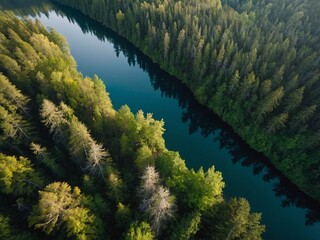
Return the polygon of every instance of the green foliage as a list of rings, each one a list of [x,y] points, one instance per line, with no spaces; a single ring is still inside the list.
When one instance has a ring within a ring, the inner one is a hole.
[[[66,143],[68,139],[68,149],[73,159],[80,165],[85,165],[84,169],[92,174],[97,174],[104,178],[104,168],[107,163],[107,159],[110,158],[110,154],[104,149],[103,145],[96,142],[92,137],[87,127],[74,116],[74,111],[68,106],[61,101],[59,108],[53,103],[45,99],[44,100],[41,106],[40,114],[42,118],[42,121],[46,126],[50,128],[50,133],[54,133],[54,139],[58,142]]]
[[[144,113],[140,109],[136,115],[137,129],[139,138],[138,143],[148,146],[150,150],[151,150],[153,154],[160,154],[165,149],[165,145],[164,140],[162,136],[164,132],[164,120],[158,121],[152,118],[152,114],[148,113],[144,118]]]
[[[75,161],[77,163],[80,165],[84,163],[85,161],[89,156],[89,151],[90,147],[93,143],[93,140],[89,132],[89,131],[85,125],[76,119],[75,118],[71,120],[69,127],[70,134],[69,143],[69,150],[72,157]]]
[[[168,184],[181,198],[182,204],[189,209],[200,210],[205,210],[213,205],[219,201],[219,196],[221,195],[224,184],[222,181],[222,177],[220,172],[214,172],[214,168],[212,167],[205,173],[202,168],[196,172],[192,170],[184,172],[181,176],[182,179],[180,180],[179,176],[175,176],[171,179],[168,180]],[[182,198],[183,194],[185,196]]]
[[[67,216],[65,220],[67,236],[75,236],[76,238],[81,240],[90,239],[94,238],[95,232],[94,226],[90,225],[94,220],[94,216],[90,214],[88,209],[78,207],[78,208],[69,209],[68,212]]]
[[[254,213],[250,213],[250,207],[248,201],[242,198],[238,199],[233,198],[230,201],[222,203],[209,210],[204,214],[203,221],[202,229],[200,229],[201,237],[207,239],[246,239],[255,240],[262,239],[261,235],[265,230],[265,226],[260,224],[261,214]]]
[[[48,100],[44,99],[41,106],[40,115],[41,116],[43,120],[41,121],[50,129],[49,131],[50,133],[54,133],[54,136],[57,141],[65,142],[66,140],[65,132],[66,128],[67,120],[64,115],[64,112],[56,106],[55,105],[55,104]]]
[[[268,125],[267,128],[267,132],[269,133],[273,133],[277,130],[281,128],[285,127],[285,123],[287,122],[288,118],[288,114],[286,113],[282,113],[282,114],[275,116],[270,120]]]
[[[22,94],[20,90],[18,90],[15,86],[11,84],[8,78],[6,78],[0,71],[0,93],[1,105],[2,105],[7,108],[10,112],[16,111],[19,109],[21,112],[26,113],[28,112],[26,105],[28,103],[29,99]]]
[[[130,109],[126,104],[119,109],[117,116],[116,114],[116,123],[118,124],[121,136],[120,139],[121,153],[126,156],[129,156],[133,154],[136,148],[138,135],[137,132],[137,124],[135,120],[134,114],[130,111]]]
[[[154,238],[154,236],[152,232],[149,224],[145,222],[137,223],[139,222],[136,222],[132,223],[126,235],[125,240],[153,240]]]
[[[148,151],[150,150],[153,156],[162,153],[165,149],[165,145],[164,140],[162,136],[164,132],[164,124],[163,120],[159,121],[155,120],[152,116],[152,114],[148,113],[145,118],[143,111],[139,110],[135,117],[131,112],[129,107],[125,105],[120,108],[116,118],[120,131],[120,141],[121,151],[123,155],[132,155],[136,152],[139,147],[141,147],[139,151]],[[138,162],[143,160],[139,158]],[[147,161],[146,159],[143,161]]]
[[[16,113],[11,113],[0,105],[0,129],[1,131],[0,140],[5,140],[9,138],[11,138],[18,142],[21,138],[25,143],[25,141],[29,140],[30,132],[30,126],[26,120],[20,115]]]
[[[166,178],[166,184],[171,188],[174,195],[178,197],[179,201],[179,206],[184,209],[199,211],[198,210],[204,211],[216,203],[220,201],[222,190],[225,184],[222,180],[222,176],[220,172],[214,170],[214,167],[209,168],[206,173],[201,167],[196,173],[193,169],[189,170],[186,167],[184,162],[177,153],[169,152],[163,154],[156,160],[156,164],[162,177]]]
[[[3,216],[4,215],[0,215],[0,238],[3,239],[9,239],[11,235],[11,229],[9,224],[9,220],[8,218]]]
[[[58,177],[65,176],[65,172],[63,168],[58,164],[57,164],[56,160],[48,151],[46,147],[42,147],[41,145],[33,143],[31,143],[30,148],[36,157],[42,164],[48,168]]]
[[[9,218],[2,215],[0,215],[0,239],[11,240],[32,240],[36,239],[34,235],[24,232],[20,232],[15,229],[10,225]]]
[[[184,160],[181,159],[180,155],[176,152],[168,151],[159,156],[156,160],[156,166],[159,171],[161,175],[164,179],[169,179],[175,176],[177,176],[177,177],[181,175],[188,170],[185,164]]]
[[[108,191],[108,194],[109,198],[118,203],[123,201],[125,197],[125,193],[126,187],[122,179],[118,170],[110,166],[106,168],[106,173],[107,179],[106,179]]]
[[[257,109],[256,116],[257,114],[257,120],[262,119],[267,113],[271,112],[278,106],[279,102],[282,98],[284,94],[283,87],[281,87],[276,90],[270,93],[262,99],[260,103],[258,104]]]
[[[119,10],[116,15],[117,22],[121,25],[121,24],[125,19],[125,15],[121,12],[123,11]]]
[[[28,111],[27,104],[29,99],[22,94],[9,80],[9,79],[0,72],[0,134],[0,140],[5,140],[9,138],[13,139],[19,143],[21,139],[25,142],[29,140],[30,136],[30,126],[25,119],[23,115],[29,116]]]
[[[164,41],[163,39],[164,43],[162,44],[164,44],[163,49],[164,47],[164,59],[167,60],[168,56],[168,54],[170,46],[170,37],[168,33],[166,32],[164,36]]]
[[[153,158],[152,152],[147,146],[143,146],[137,150],[137,155],[135,161],[135,163],[138,169],[142,171],[144,169],[148,166],[154,165],[155,161],[154,160],[154,156]]]
[[[288,96],[288,98],[286,102],[285,107],[286,112],[290,112],[292,111],[300,105],[303,99],[303,96],[305,87],[301,87],[301,88],[295,90],[291,93]]]
[[[7,156],[0,153],[0,180],[1,192],[8,194],[12,193],[16,195],[25,194],[31,194],[33,191],[41,182],[38,175],[32,167],[31,161],[26,158],[20,156],[18,159],[14,156]]]
[[[72,189],[66,182],[55,182],[48,185],[43,191],[39,191],[39,203],[33,207],[33,211],[29,218],[29,225],[34,226],[36,229],[41,228],[46,234],[50,234],[53,230],[58,230],[62,223],[65,223],[65,228],[68,236],[74,236],[78,239],[91,239],[94,234],[94,230],[92,224],[94,220],[94,215],[90,214],[89,210],[81,206],[81,200],[82,196],[79,188],[76,187]]]
[[[178,225],[174,227],[174,231],[172,234],[170,239],[175,240],[173,239],[187,240],[192,239],[199,229],[199,225],[201,220],[201,214],[198,212],[194,212],[187,215],[187,216],[182,219],[182,221],[177,224]]]
[[[296,128],[300,125],[306,124],[311,117],[313,115],[317,108],[317,105],[313,105],[311,106],[305,107],[305,108],[301,110],[294,116],[293,117],[292,121],[290,122],[290,126],[295,129]]]
[[[129,207],[122,204],[123,203],[118,203],[117,208],[117,210],[115,214],[115,219],[118,226],[123,229],[126,229],[129,225],[131,221],[131,212]]]

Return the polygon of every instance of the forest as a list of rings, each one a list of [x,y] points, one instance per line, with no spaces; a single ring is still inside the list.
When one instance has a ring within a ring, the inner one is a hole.
[[[261,213],[251,213],[248,201],[242,198],[224,199],[223,194],[224,183],[221,174],[212,167],[205,171],[201,168],[198,170],[188,169],[178,153],[167,149],[163,138],[164,124],[163,120],[155,120],[150,113],[144,114],[142,110],[134,114],[126,104],[117,111],[113,108],[111,100],[102,81],[96,75],[92,78],[82,76],[78,71],[66,40],[53,29],[46,29],[40,22],[16,17],[12,12],[0,11],[0,203],[0,239],[14,240],[19,239],[133,239],[260,239],[266,227],[260,223]]]
[[[320,201],[320,113],[319,109],[320,87],[320,57],[319,24],[320,1],[314,0],[244,0],[240,1],[230,0],[190,0],[186,1],[150,0],[145,1],[113,0],[55,0],[57,2],[79,10],[125,37],[165,70],[185,83],[193,92],[198,101],[215,112],[237,132],[252,148],[268,157],[271,163],[303,191],[316,200]]]

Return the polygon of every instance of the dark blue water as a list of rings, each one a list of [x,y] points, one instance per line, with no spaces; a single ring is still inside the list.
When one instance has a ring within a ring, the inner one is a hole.
[[[56,9],[37,16],[43,24],[54,28],[67,38],[73,55],[78,64],[78,70],[86,76],[92,76],[96,74],[104,81],[110,94],[115,109],[127,103],[134,113],[140,109],[146,112],[152,112],[155,119],[164,119],[166,131],[164,135],[168,149],[180,152],[188,167],[197,169],[202,166],[206,169],[214,165],[216,169],[222,172],[226,186],[224,190],[225,197],[244,197],[249,200],[253,211],[262,212],[262,222],[268,227],[263,239],[313,240],[320,239],[319,206],[289,183],[269,164],[267,159],[252,150],[225,124],[218,117],[196,102],[188,89],[176,79],[162,71],[128,42],[113,32],[71,9],[57,6],[46,5],[47,9]],[[27,3],[23,3],[23,8],[18,4],[10,1],[10,7],[23,14],[40,12],[46,9],[42,5],[39,9],[34,3],[38,1],[33,1],[32,8],[28,9]]]

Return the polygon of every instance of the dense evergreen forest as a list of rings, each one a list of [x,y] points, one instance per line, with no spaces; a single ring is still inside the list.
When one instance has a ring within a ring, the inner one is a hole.
[[[150,0],[145,1],[113,0],[55,0],[58,2],[77,9],[114,30],[128,39],[165,70],[180,79],[192,90],[198,101],[207,106],[233,127],[236,132],[257,151],[264,153],[277,168],[302,190],[319,201],[320,197],[320,113],[318,105],[320,101],[320,67],[319,15],[320,5],[319,0],[244,0],[240,1],[230,0],[190,0],[186,1]]]
[[[134,115],[126,105],[116,111],[101,80],[96,76],[92,79],[81,75],[76,69],[76,64],[70,53],[68,45],[64,38],[52,29],[47,30],[40,22],[15,17],[13,13],[0,11],[0,203],[0,239],[133,239],[255,239],[260,239],[265,227],[260,224],[261,214],[251,212],[247,200],[234,198],[226,201],[222,194],[224,183],[220,172],[215,171],[213,167],[204,172],[203,168],[196,171],[188,169],[178,153],[167,150],[163,138],[164,122],[153,119],[152,114],[145,114],[140,110]]]

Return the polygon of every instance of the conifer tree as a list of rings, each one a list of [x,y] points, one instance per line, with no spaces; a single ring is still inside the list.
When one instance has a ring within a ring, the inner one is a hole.
[[[24,157],[20,156],[18,159],[14,156],[7,156],[1,153],[0,154],[0,180],[1,192],[8,194],[13,194],[17,195],[24,194],[31,194],[35,188],[41,188],[41,180],[38,174],[37,174],[32,166],[31,161]]]
[[[67,233],[67,236],[74,236],[78,239],[91,239],[94,235],[94,215],[90,213],[90,211],[82,206],[82,201],[83,197],[78,187],[71,188],[66,182],[54,182],[45,187],[44,191],[39,191],[39,203],[33,207],[33,211],[29,217],[29,225],[42,230],[48,235],[57,230],[63,225]]]
[[[275,132],[279,129],[284,127],[286,122],[287,122],[288,118],[288,114],[286,113],[281,113],[281,114],[274,116],[269,122],[267,126],[267,132],[269,133],[273,133]]]
[[[66,131],[66,127],[68,122],[65,118],[63,112],[55,104],[50,101],[46,99],[44,99],[41,106],[40,113],[41,118],[42,116],[42,121],[44,125],[48,127],[50,133],[53,133],[54,139],[58,141],[63,143],[67,141]]]

